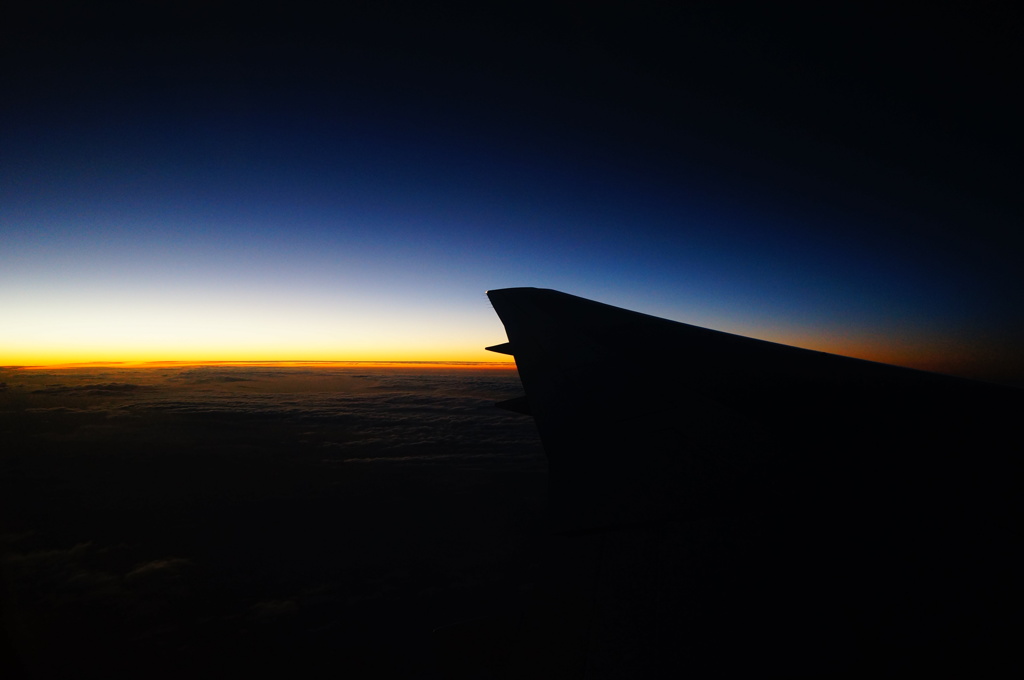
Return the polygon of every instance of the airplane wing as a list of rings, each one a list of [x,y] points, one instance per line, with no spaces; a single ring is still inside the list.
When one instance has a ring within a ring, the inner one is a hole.
[[[980,671],[1008,660],[1020,667],[1006,622],[1020,604],[1020,473],[1022,394],[1020,390],[791,347],[669,321],[550,290],[514,287],[487,292],[509,340],[491,349],[514,356],[526,395],[502,406],[533,415],[548,459],[552,558],[524,634],[542,652],[530,670],[581,668],[580,677],[650,677],[665,669],[713,674],[854,673],[903,670]]]

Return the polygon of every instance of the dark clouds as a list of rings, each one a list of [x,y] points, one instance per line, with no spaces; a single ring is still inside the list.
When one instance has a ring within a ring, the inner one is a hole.
[[[4,607],[18,632],[12,641],[22,663],[43,677],[57,677],[86,664],[116,675],[180,676],[272,667],[302,671],[304,675],[429,676],[430,630],[453,620],[506,607],[530,578],[527,545],[543,506],[545,467],[532,421],[497,410],[492,403],[521,392],[512,371],[234,368],[47,371],[5,371],[0,410],[3,572],[8,594]],[[348,392],[320,389],[333,384],[350,384]]]

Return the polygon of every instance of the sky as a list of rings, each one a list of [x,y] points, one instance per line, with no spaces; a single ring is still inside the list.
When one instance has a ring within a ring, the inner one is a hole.
[[[497,5],[467,13],[380,3],[340,10],[261,9],[184,2],[103,9],[51,2],[16,8],[4,22],[0,152],[0,366],[125,361],[501,361],[481,348],[505,340],[483,291],[516,285],[551,288],[683,322],[805,347],[983,379],[1024,385],[1021,248],[1019,104],[1014,102],[1021,54],[1013,22],[997,9],[947,5],[916,13],[833,3],[816,9],[688,4],[670,9],[579,5]]]

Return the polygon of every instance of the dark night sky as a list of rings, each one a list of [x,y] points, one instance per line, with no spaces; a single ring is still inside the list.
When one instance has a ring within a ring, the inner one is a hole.
[[[371,3],[326,11],[164,2],[106,10],[42,3],[4,11],[0,168],[0,301],[6,312],[2,363],[142,359],[485,359],[480,347],[503,339],[482,291],[521,284],[548,287],[687,322],[793,344],[966,375],[1020,382],[1024,287],[1018,264],[1021,242],[1019,105],[1014,100],[1020,62],[1019,23],[999,7],[932,6],[922,11],[830,3],[812,8],[710,3],[642,8],[583,3],[535,9],[516,4],[464,12]]]

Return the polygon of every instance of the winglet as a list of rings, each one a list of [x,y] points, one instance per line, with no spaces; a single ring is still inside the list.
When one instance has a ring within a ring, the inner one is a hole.
[[[514,356],[514,351],[510,342],[503,343],[487,347],[485,347],[485,350],[497,353],[509,355]]]

